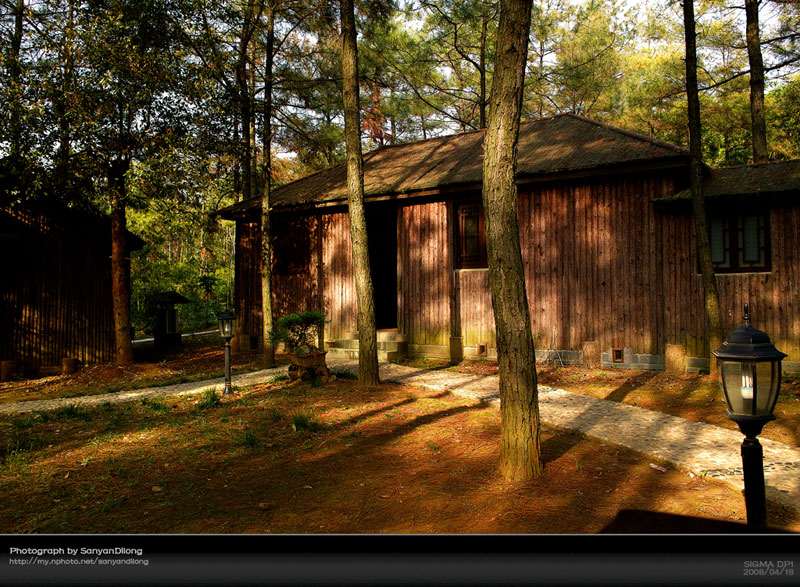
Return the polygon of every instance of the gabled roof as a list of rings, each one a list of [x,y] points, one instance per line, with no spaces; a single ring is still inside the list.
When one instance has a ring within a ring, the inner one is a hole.
[[[746,165],[726,168],[714,169],[705,177],[703,184],[703,193],[706,198],[715,198],[750,196],[786,196],[790,194],[796,197],[800,197],[800,159],[756,165]],[[672,196],[655,200],[664,203],[691,200],[691,189],[685,189]]]
[[[643,165],[684,164],[689,156],[687,151],[671,144],[572,114],[565,114],[521,123],[518,147],[517,178],[521,181],[579,171]],[[399,195],[412,195],[433,190],[449,190],[461,187],[479,187],[482,182],[483,143],[485,131],[481,130],[380,148],[364,155],[364,176],[365,198]],[[273,208],[346,202],[346,169],[343,163],[276,188],[271,195]],[[225,218],[235,218],[253,213],[260,208],[260,198],[256,197],[222,210],[218,214]]]
[[[61,232],[71,236],[79,235],[83,238],[91,237],[110,244],[110,217],[95,211],[76,208],[69,208],[59,203],[44,201],[34,201],[12,206],[0,206],[0,242],[14,242],[18,234],[32,234],[39,235],[54,232]],[[145,240],[126,229],[126,244],[128,252],[140,250],[146,245]]]

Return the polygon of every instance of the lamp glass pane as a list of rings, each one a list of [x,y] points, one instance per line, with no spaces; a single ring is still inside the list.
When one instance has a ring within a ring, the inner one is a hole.
[[[235,319],[227,319],[225,320],[220,320],[219,325],[220,332],[221,336],[225,338],[232,337],[235,329]]]
[[[778,388],[777,384],[778,380],[777,373],[774,372],[777,365],[773,362],[761,362],[756,364],[757,397],[756,400],[756,415],[769,415],[772,411],[774,407],[774,398]]]
[[[724,225],[722,217],[713,217],[710,222],[710,242],[712,261],[714,263],[724,263],[725,259],[724,230]]]
[[[743,253],[744,261],[748,263],[758,263],[760,259],[759,250],[759,238],[758,216],[745,216],[743,219]]]
[[[725,394],[728,407],[730,412],[736,414],[752,414],[753,396],[752,369],[751,364],[731,361],[724,361],[722,367],[722,376],[724,380]]]

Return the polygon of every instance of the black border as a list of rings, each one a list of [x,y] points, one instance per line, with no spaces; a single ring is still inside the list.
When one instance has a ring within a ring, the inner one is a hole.
[[[797,585],[800,581],[800,535],[462,535],[5,535],[1,535],[0,585],[616,585]],[[110,548],[118,546],[143,550],[140,558],[148,560],[148,566],[92,566],[22,567],[9,564],[11,546],[19,548]],[[787,575],[788,563],[793,572]]]

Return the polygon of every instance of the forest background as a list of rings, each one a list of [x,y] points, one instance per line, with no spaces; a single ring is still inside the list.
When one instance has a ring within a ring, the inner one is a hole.
[[[139,335],[151,332],[154,294],[173,288],[193,302],[179,307],[180,328],[189,331],[212,323],[232,297],[234,226],[211,216],[222,207],[261,193],[270,163],[272,187],[345,160],[338,2],[323,0],[83,0],[0,0],[0,105],[0,206],[37,202],[109,213],[121,206],[129,230],[143,238],[146,247],[132,255],[131,323]],[[679,1],[638,2],[543,0],[534,2],[522,120],[572,112],[680,145],[688,146],[683,20]],[[485,127],[499,6],[490,0],[383,0],[357,3],[363,143],[365,150]],[[744,0],[715,0],[696,3],[704,161],[713,166],[744,165],[752,160],[749,101],[749,69],[745,31]],[[760,1],[761,45],[767,82],[766,117],[770,160],[800,158],[800,0]],[[273,157],[263,157],[268,144]]]

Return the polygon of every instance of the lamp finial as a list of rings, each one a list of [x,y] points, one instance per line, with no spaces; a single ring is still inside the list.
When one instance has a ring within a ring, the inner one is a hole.
[[[749,311],[749,303],[744,303],[744,325],[748,326],[750,325],[749,320],[750,320]]]

